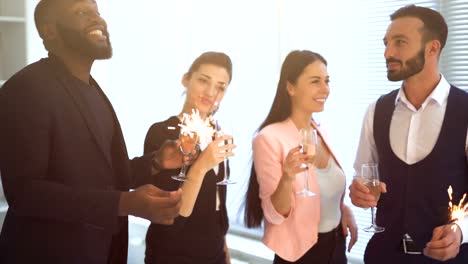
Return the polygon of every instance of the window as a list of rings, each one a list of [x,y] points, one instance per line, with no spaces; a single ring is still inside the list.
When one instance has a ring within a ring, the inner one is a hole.
[[[450,82],[462,89],[468,91],[468,1],[464,0],[455,0],[451,1],[440,1],[440,9],[446,20],[449,26],[449,32],[447,44],[442,54],[441,61],[441,65],[442,71]]]

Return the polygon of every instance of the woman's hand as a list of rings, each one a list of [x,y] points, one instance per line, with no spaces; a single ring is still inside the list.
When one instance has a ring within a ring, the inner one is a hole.
[[[231,260],[229,248],[228,249],[226,239],[225,237],[224,246],[224,250],[226,257],[226,264],[231,264]]]
[[[234,156],[234,153],[231,151],[237,146],[234,144],[224,144],[233,138],[229,135],[223,135],[210,143],[199,155],[197,159],[192,166],[198,166],[201,170],[205,172],[205,173],[221,162],[226,158]]]
[[[354,216],[351,210],[348,206],[344,205],[342,207],[342,214],[341,223],[343,231],[344,236],[347,237],[349,233],[350,232],[351,233],[351,237],[348,246],[348,251],[349,253],[356,242],[358,238],[358,228],[355,221]],[[349,232],[348,231],[349,228]]]
[[[288,181],[292,181],[296,179],[296,174],[303,172],[309,168],[301,166],[306,162],[307,158],[307,155],[300,152],[301,148],[301,146],[296,146],[289,151],[283,163],[283,179]]]

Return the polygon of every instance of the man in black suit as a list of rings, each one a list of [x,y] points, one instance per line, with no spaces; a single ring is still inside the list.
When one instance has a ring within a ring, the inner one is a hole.
[[[0,91],[0,170],[5,193],[9,206],[0,236],[0,263],[87,263],[127,263],[128,225],[127,215],[143,217],[157,223],[171,224],[179,212],[181,201],[181,191],[165,192],[151,185],[142,185],[161,168],[177,168],[181,166],[182,157],[177,150],[176,142],[168,142],[160,150],[145,156],[129,160],[120,126],[111,104],[90,73],[94,60],[111,58],[112,52],[106,22],[101,18],[95,0],[41,0],[35,9],[35,23],[49,56],[24,68],[7,81]],[[131,192],[127,192],[131,188],[137,188]]]

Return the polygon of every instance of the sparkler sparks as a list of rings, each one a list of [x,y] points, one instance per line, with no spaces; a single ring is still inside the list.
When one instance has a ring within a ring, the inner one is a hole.
[[[216,131],[211,124],[212,120],[214,119],[210,116],[203,120],[200,115],[199,111],[192,109],[192,114],[188,114],[184,113],[180,124],[179,125],[181,129],[181,134],[188,135],[194,139],[198,135],[200,145],[210,143],[213,136]]]
[[[468,208],[468,204],[464,203],[464,201],[466,197],[466,192],[463,196],[458,205],[452,203],[452,198],[453,190],[451,185],[450,185],[447,191],[450,199],[449,202],[449,206],[451,222],[457,222],[463,220],[463,219],[468,213],[466,210]],[[457,227],[458,226],[454,225],[451,227],[454,232],[456,231]]]

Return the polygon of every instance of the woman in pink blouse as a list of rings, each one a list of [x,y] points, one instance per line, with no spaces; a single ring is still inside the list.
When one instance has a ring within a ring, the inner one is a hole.
[[[281,74],[273,104],[267,117],[261,125],[253,143],[253,162],[248,191],[246,196],[245,219],[247,227],[258,227],[264,219],[264,231],[263,242],[275,252],[274,263],[324,263],[343,264],[347,263],[345,240],[349,229],[351,236],[348,251],[357,240],[357,228],[351,210],[343,204],[345,189],[345,175],[329,145],[326,136],[318,125],[311,119],[312,113],[323,111],[325,102],[329,94],[329,79],[326,60],[319,54],[305,50],[303,51],[292,51],[286,58],[282,66]],[[300,128],[315,128],[318,133],[318,150],[314,160],[314,167],[302,168],[308,155],[301,153],[300,141],[301,143]],[[303,189],[304,181],[302,175],[308,169],[308,188],[317,195],[310,197],[305,197],[295,194]]]

